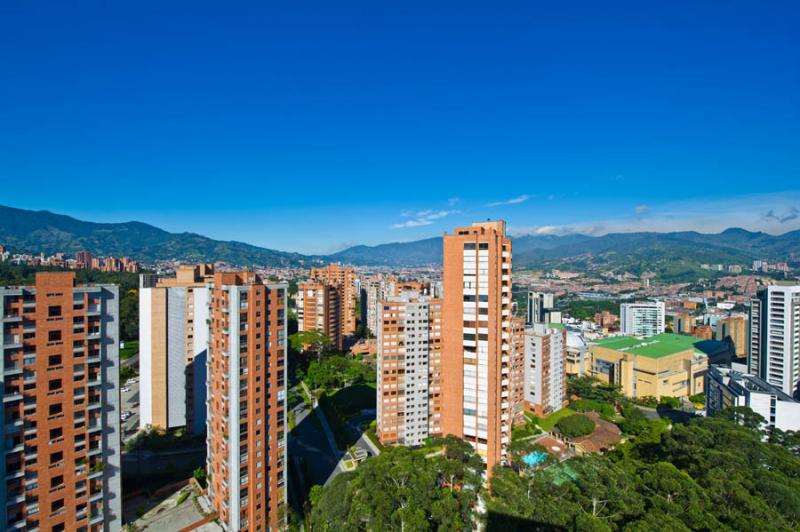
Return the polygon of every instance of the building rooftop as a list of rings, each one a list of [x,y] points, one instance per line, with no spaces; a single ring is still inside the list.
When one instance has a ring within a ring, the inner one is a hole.
[[[564,330],[565,328],[564,324],[560,323],[549,323],[548,326],[552,328]]]
[[[661,358],[691,349],[698,354],[706,354],[695,345],[703,341],[699,338],[668,333],[663,333],[647,338],[638,338],[631,336],[619,336],[598,340],[595,345],[606,348],[630,353],[655,359]]]

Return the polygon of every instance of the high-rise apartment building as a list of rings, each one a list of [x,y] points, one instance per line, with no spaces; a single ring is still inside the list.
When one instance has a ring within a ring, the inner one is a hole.
[[[306,283],[298,285],[297,300],[297,308],[298,330],[303,331],[315,330],[330,338],[337,349],[342,349],[343,343],[343,336],[341,328],[342,322],[340,316],[341,308],[341,292],[336,286],[323,283]]]
[[[208,339],[209,300],[213,271],[213,266],[178,266],[175,277],[164,278],[154,275],[140,275],[139,308],[140,427],[154,426],[169,429],[183,427],[195,433],[203,433],[206,427],[206,370]]]
[[[625,303],[621,304],[621,312],[620,317],[622,334],[639,337],[648,337],[657,335],[665,332],[665,304],[661,301],[646,301],[648,302]]]
[[[381,325],[378,330],[377,413],[377,436],[383,444],[422,445],[428,436],[441,436],[441,300],[419,295],[415,293],[407,293],[402,296],[391,296],[381,303]]]
[[[511,420],[513,425],[521,424],[526,422],[525,415],[525,350],[526,330],[525,319],[520,317],[512,317],[511,355],[510,397],[511,413]]]
[[[346,337],[356,334],[356,317],[355,313],[357,297],[358,293],[356,289],[356,277],[352,268],[334,264],[321,268],[312,268],[310,276],[312,281],[328,284],[336,287],[340,292],[340,326],[341,334]]]
[[[527,307],[527,317],[526,324],[531,325],[535,323],[546,323],[550,321],[547,317],[547,313],[551,311],[554,307],[554,295],[550,293],[531,291],[528,292]]]
[[[286,284],[266,284],[253,272],[215,273],[210,304],[210,331],[208,359],[207,468],[209,475],[208,497],[224,528],[233,531],[257,531],[278,530],[282,525],[282,506],[286,504],[286,465],[285,386],[287,366],[286,359]]]
[[[3,333],[0,342],[4,378],[1,432],[5,455],[0,464],[0,500],[5,510],[0,530],[120,530],[122,515],[119,384],[119,294],[116,285],[76,286],[74,272],[37,273],[34,286],[0,288]]]
[[[512,267],[512,245],[505,233],[505,221],[475,223],[468,227],[457,228],[452,235],[444,235],[443,283],[444,287],[443,312],[442,399],[442,435],[453,434],[471,443],[486,464],[489,476],[493,467],[507,459],[507,445],[510,441],[512,421],[511,384],[513,338],[511,281]]]
[[[565,407],[567,390],[566,385],[566,358],[565,354],[566,338],[566,330],[562,324],[542,324],[538,323],[526,329],[524,353],[525,367],[524,390],[525,408],[538,416],[542,416]]]
[[[751,373],[777,387],[785,393],[796,398],[800,397],[800,284],[779,283],[760,289],[751,301],[750,318],[750,341],[748,357],[748,366]]]

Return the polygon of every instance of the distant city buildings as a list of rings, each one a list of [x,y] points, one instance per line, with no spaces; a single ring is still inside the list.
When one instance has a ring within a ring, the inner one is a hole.
[[[456,228],[453,234],[444,235],[443,279],[444,283],[443,308],[442,401],[442,433],[455,435],[470,443],[486,463],[488,476],[496,464],[506,462],[514,409],[511,402],[512,386],[511,379],[513,362],[511,281],[512,251],[504,221],[474,223],[468,227]]]
[[[377,368],[376,434],[383,445],[422,445],[429,436],[442,436],[441,423],[442,412],[441,395],[442,301],[412,292],[406,292],[402,295],[390,296],[381,302],[381,324],[378,329]]]
[[[757,376],[792,397],[798,397],[800,393],[800,337],[800,285],[783,282],[762,288],[751,301],[749,322],[750,338],[748,357],[748,369],[750,373]]]
[[[616,315],[607,311],[602,311],[594,314],[594,321],[595,325],[605,330],[610,330],[618,326],[619,321],[619,317]]]
[[[746,372],[746,365],[735,364],[731,367],[711,366],[708,373],[707,386],[707,412],[712,415],[726,409],[741,407],[748,407],[755,413],[761,415],[769,426],[785,431],[800,431],[800,403],[784,392],[778,387],[770,384],[757,376]]]
[[[140,265],[134,260],[127,257],[96,257],[87,251],[82,251],[75,254],[74,258],[67,257],[65,253],[59,252],[46,256],[44,252],[37,254],[18,253],[12,254],[0,245],[0,260],[19,265],[38,266],[77,270],[81,269],[96,270],[107,272],[126,272],[137,273]]]
[[[213,280],[213,266],[179,266],[174,277],[162,277],[154,275],[140,275],[139,310],[140,428],[151,426],[169,429],[184,427],[195,433],[206,432],[206,367],[209,337],[208,330],[210,293]]]
[[[659,334],[664,333],[665,329],[665,304],[661,301],[646,301],[648,302],[625,303],[621,304],[620,317],[622,334],[627,335],[645,338]]]
[[[225,530],[277,530],[282,528],[285,518],[287,468],[286,383],[287,362],[286,357],[286,284],[264,284],[261,278],[251,272],[215,273],[210,301],[207,394],[208,398],[207,443],[208,498]]]
[[[566,330],[562,324],[547,324],[537,323],[525,329],[524,360],[524,394],[525,408],[539,416],[543,416],[560,409],[566,405]]]
[[[0,475],[4,480],[0,496],[5,512],[2,530],[122,530],[119,366],[119,292],[115,285],[77,286],[74,272],[39,272],[32,286],[0,288],[3,333],[0,337],[1,364],[5,379],[0,406],[3,422],[0,426],[6,456],[0,463]]]
[[[697,340],[693,338],[669,333],[664,333],[643,339],[630,336],[611,337],[594,342],[589,348],[589,359],[587,363],[587,374],[608,383],[619,385],[624,396],[633,398],[670,396],[682,398],[704,392],[705,375],[709,363],[708,356],[696,346]]]
[[[542,292],[530,291],[527,298],[527,314],[526,325],[530,326],[535,323],[546,323],[550,322],[549,315],[550,312],[556,312],[554,309],[554,297],[552,293],[546,293]]]

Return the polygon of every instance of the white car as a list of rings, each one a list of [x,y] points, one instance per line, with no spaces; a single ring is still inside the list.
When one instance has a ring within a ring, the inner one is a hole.
[[[127,381],[126,384],[131,385],[129,384],[134,384],[138,382],[138,379],[136,378],[132,378]]]
[[[125,386],[127,387],[123,387],[119,390],[122,392],[126,392],[130,391],[130,387],[129,387]]]

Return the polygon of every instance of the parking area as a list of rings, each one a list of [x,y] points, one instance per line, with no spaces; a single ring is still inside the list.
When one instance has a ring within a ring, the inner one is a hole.
[[[123,445],[135,435],[139,428],[139,383],[137,378],[135,383],[130,381],[122,384],[120,391],[122,416],[121,421],[121,430]]]

